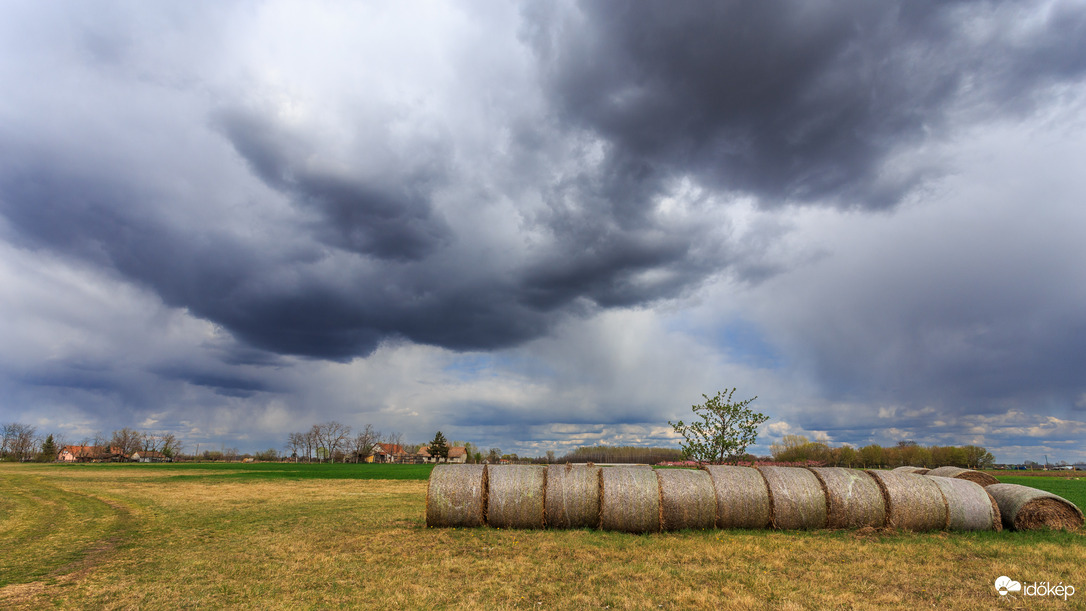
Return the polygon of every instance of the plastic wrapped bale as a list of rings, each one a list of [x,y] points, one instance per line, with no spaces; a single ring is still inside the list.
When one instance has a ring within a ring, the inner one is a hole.
[[[600,512],[600,467],[594,466],[565,464],[547,466],[545,501],[545,523],[548,528],[594,528],[599,526]]]
[[[539,465],[505,465],[488,467],[488,499],[486,517],[487,525],[498,528],[512,528],[531,529],[544,528],[544,507],[546,467]]]
[[[921,531],[942,530],[947,528],[949,519],[947,503],[940,489],[931,478],[910,473],[871,470],[867,471],[875,480],[885,498],[888,526],[904,530]]]
[[[949,519],[948,526],[949,530],[966,531],[990,530],[1001,531],[1002,527],[999,508],[993,498],[986,492],[984,487],[973,481],[928,475],[940,489],[947,504]]]
[[[998,505],[1004,528],[1016,530],[1027,530],[1050,529],[1073,530],[1082,529],[1084,522],[1083,512],[1074,503],[1057,495],[1030,487],[1014,484],[1000,483],[984,488],[995,500]]]
[[[878,485],[870,475],[860,470],[832,467],[809,468],[821,483],[825,494],[827,507],[826,527],[835,529],[868,527],[881,528],[886,525],[886,514],[885,501]]]
[[[428,527],[475,527],[484,525],[487,499],[487,470],[485,465],[445,465],[436,465],[429,477],[426,500],[426,522]]]
[[[660,530],[660,494],[656,471],[652,469],[617,467],[605,467],[600,470],[600,524],[603,529],[623,531],[633,533],[656,532]]]
[[[662,530],[703,529],[712,529],[716,523],[716,497],[711,476],[706,471],[686,469],[661,469],[656,472],[659,484],[661,523]]]
[[[736,528],[761,529],[770,526],[771,513],[768,487],[765,480],[756,468],[738,466],[713,465],[702,467],[710,475],[715,492],[717,520],[715,525],[719,528]]]
[[[894,472],[901,472],[910,473],[914,474],[921,475],[927,474],[930,470],[926,468],[921,467],[909,466],[899,466],[892,470]]]
[[[821,484],[817,477],[809,469],[798,467],[757,467],[765,479],[769,490],[771,513],[771,523],[775,529],[818,529],[826,527],[827,507],[826,497]]]
[[[988,474],[978,471],[949,466],[945,466],[927,471],[927,475],[934,476],[961,479],[974,482],[984,487],[999,483],[996,478]]]

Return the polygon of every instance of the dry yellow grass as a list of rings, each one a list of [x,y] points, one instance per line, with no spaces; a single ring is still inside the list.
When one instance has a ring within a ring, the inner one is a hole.
[[[85,477],[75,470],[0,465],[0,494],[55,490],[109,509],[73,528],[90,535],[80,543],[89,553],[42,576],[0,587],[0,608],[158,609],[163,608],[362,608],[377,605],[399,609],[447,608],[494,609],[743,609],[1014,608],[996,595],[993,582],[1001,574],[1022,580],[1072,583],[1082,592],[1069,601],[1042,601],[1055,608],[1082,608],[1086,597],[1086,537],[1080,533],[928,533],[713,531],[641,535],[585,530],[529,531],[487,529],[427,529],[424,520],[426,482],[370,480],[227,481],[148,478],[118,473]],[[0,503],[0,520],[12,521],[15,512]],[[0,576],[13,575],[21,569],[3,565]],[[0,546],[9,541],[0,529]]]

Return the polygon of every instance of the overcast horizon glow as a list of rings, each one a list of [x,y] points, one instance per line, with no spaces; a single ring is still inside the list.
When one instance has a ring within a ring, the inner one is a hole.
[[[331,3],[251,2],[131,3],[5,2],[0,8],[0,376],[0,422],[24,422],[73,442],[124,427],[175,433],[186,447],[283,448],[288,434],[327,420],[403,433],[406,442],[426,442],[439,428],[447,437],[530,456],[592,444],[679,446],[667,421],[685,417],[702,395],[733,387],[767,416],[755,454],[788,433],[850,444],[983,444],[1001,462],[1086,460],[1086,172],[1086,2],[777,1],[750,3],[461,2]]]

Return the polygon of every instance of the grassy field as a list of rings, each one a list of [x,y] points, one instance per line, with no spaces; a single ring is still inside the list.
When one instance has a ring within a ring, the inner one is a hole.
[[[426,529],[424,519],[427,466],[367,465],[22,465],[0,464],[0,609],[99,608],[394,608],[579,609],[583,608],[670,609],[721,608],[735,609],[1014,608],[1086,608],[1086,533],[930,533],[721,531],[685,532],[641,536],[591,531],[506,531],[490,529]],[[1072,584],[1077,591],[1069,600],[997,595],[992,583],[1003,574],[1019,581]],[[1086,506],[1086,479],[1000,476],[1004,480],[1048,489]]]

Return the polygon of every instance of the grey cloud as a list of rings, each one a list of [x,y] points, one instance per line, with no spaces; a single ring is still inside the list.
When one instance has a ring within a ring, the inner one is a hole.
[[[617,180],[643,185],[687,172],[713,187],[754,193],[769,207],[786,201],[829,202],[848,207],[881,208],[894,205],[935,169],[919,167],[891,180],[883,170],[893,152],[946,131],[948,114],[964,104],[999,114],[1032,105],[1048,85],[1080,77],[1086,69],[1086,12],[1076,3],[1058,3],[1025,38],[1014,36],[1022,15],[1014,3],[822,2],[780,0],[771,2],[717,2],[710,5],[643,2],[619,6],[605,2],[582,2],[568,12],[533,7],[526,12],[525,39],[533,45],[544,66],[544,78],[556,108],[574,124],[592,131],[612,145],[608,163]]]
[[[298,205],[315,209],[320,216],[320,236],[325,243],[359,253],[389,260],[417,260],[427,257],[450,238],[448,226],[436,215],[429,201],[431,191],[437,182],[444,180],[440,169],[431,165],[405,172],[398,176],[384,176],[380,182],[351,176],[350,168],[338,174],[310,167],[304,162],[312,147],[302,139],[279,133],[277,126],[251,113],[232,110],[219,112],[214,121],[238,152],[268,185],[289,194]]]
[[[821,397],[803,405],[852,400],[857,409],[785,416],[802,427],[857,437],[881,425],[870,405],[932,405],[953,413],[993,413],[1013,403],[1083,407],[1075,364],[1086,360],[1082,299],[1067,261],[1082,261],[1075,212],[1078,168],[1059,165],[1083,155],[1076,143],[1045,159],[1024,158],[1049,121],[1075,135],[1080,88],[1086,66],[1086,12],[1080,3],[775,1],[752,3],[528,3],[520,18],[471,2],[458,8],[489,13],[466,34],[432,22],[432,47],[389,57],[357,42],[354,29],[327,46],[282,36],[276,25],[307,17],[289,5],[207,10],[201,17],[151,4],[78,12],[28,4],[0,9],[0,80],[12,84],[0,109],[0,235],[13,261],[45,253],[95,287],[138,287],[132,311],[183,312],[194,345],[186,358],[163,358],[172,348],[153,345],[127,365],[93,370],[79,364],[111,362],[91,345],[108,335],[132,342],[164,332],[153,322],[130,334],[124,324],[69,351],[93,356],[24,363],[10,347],[12,396],[32,386],[60,405],[76,394],[97,412],[157,404],[181,388],[217,410],[266,411],[270,429],[287,419],[280,397],[309,406],[303,372],[340,371],[342,363],[412,343],[504,354],[536,364],[500,365],[427,408],[435,423],[446,410],[463,430],[488,424],[529,438],[546,422],[633,424],[665,420],[678,395],[713,391],[729,355],[766,355],[738,373],[768,386],[809,376]],[[669,322],[697,339],[664,349],[673,335],[661,332],[631,360],[639,313],[680,318],[718,281],[701,320]],[[996,192],[962,198],[960,191],[1013,176],[1026,185],[1001,209]],[[986,140],[968,165],[960,154],[970,141],[1019,122],[1026,136]],[[68,335],[70,313],[51,313],[63,321],[22,341],[34,347]],[[409,41],[420,29],[415,19],[390,13],[391,41]],[[801,236],[829,217],[841,226],[807,245]],[[343,377],[329,393],[350,407],[357,392]],[[746,319],[759,327],[748,336],[712,331]],[[514,379],[555,387],[524,400]],[[983,173],[992,151],[1015,160]],[[924,417],[902,416],[899,426],[924,430]],[[917,208],[932,213],[927,226],[911,226]],[[28,312],[2,303],[12,321]],[[414,408],[389,394],[400,415]],[[852,245],[863,231],[886,232]]]

